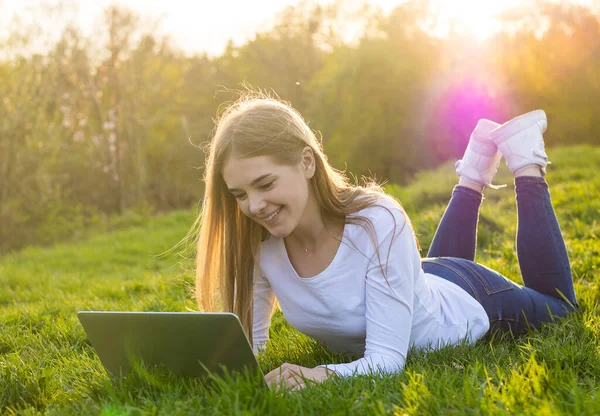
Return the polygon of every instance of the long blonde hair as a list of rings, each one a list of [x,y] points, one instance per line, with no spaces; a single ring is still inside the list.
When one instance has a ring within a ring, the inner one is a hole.
[[[291,165],[299,163],[302,149],[310,145],[315,156],[316,168],[311,185],[324,217],[348,223],[364,223],[364,218],[348,216],[370,206],[376,205],[382,198],[397,201],[383,191],[382,187],[371,180],[366,179],[364,185],[352,185],[342,171],[337,170],[328,163],[320,142],[298,112],[287,103],[259,92],[248,92],[233,103],[217,118],[213,137],[206,149],[207,155],[204,175],[205,191],[202,210],[191,230],[198,229],[196,256],[196,299],[201,310],[210,311],[218,310],[232,312],[238,316],[249,339],[252,344],[253,296],[254,277],[258,270],[260,243],[270,235],[265,228],[247,217],[241,212],[233,195],[229,192],[222,176],[223,166],[230,157],[271,156],[276,163]]]

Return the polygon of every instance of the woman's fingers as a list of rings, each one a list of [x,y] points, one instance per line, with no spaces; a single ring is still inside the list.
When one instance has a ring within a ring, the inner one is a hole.
[[[265,378],[268,382],[275,378],[275,377],[280,376],[281,373],[291,366],[292,365],[288,363],[284,363],[283,365],[274,369],[268,373],[265,377]]]
[[[307,386],[303,383],[300,383],[291,388],[291,391],[298,391],[305,388]]]
[[[302,377],[302,373],[299,366],[297,366],[290,364],[285,364],[279,367],[268,373],[265,377],[266,382],[271,388],[294,387],[300,384],[304,384]]]
[[[268,373],[265,377],[266,382],[270,385],[275,384],[280,379],[282,371],[283,371],[283,366],[281,366],[274,369]]]
[[[285,385],[290,386],[295,385],[302,382],[302,378],[297,373],[290,369],[287,369],[282,371],[279,375],[277,375],[274,381],[278,385]]]
[[[288,370],[283,372],[276,387],[278,389],[289,389],[292,391],[298,390],[304,388],[305,386],[304,380],[300,377],[299,377],[294,373]]]
[[[278,390],[282,388],[290,389],[293,391],[305,388],[308,382],[315,383],[319,383],[327,379],[336,373],[323,367],[308,368],[292,364],[286,363],[268,373],[265,377],[266,382],[270,388]]]

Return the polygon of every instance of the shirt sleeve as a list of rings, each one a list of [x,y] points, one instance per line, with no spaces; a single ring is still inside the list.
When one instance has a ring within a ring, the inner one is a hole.
[[[405,364],[410,340],[413,312],[414,280],[420,269],[420,256],[411,224],[400,210],[394,209],[395,229],[391,219],[376,227],[378,235],[385,235],[382,239],[378,239],[379,256],[375,253],[371,258],[366,275],[366,336],[364,357],[352,362],[343,364],[329,364],[321,366],[332,370],[342,376],[373,373],[393,373],[401,371]]]
[[[269,338],[269,330],[275,297],[274,293],[268,281],[259,269],[257,269],[254,288],[253,324],[252,332],[253,336],[253,349],[255,354],[266,348],[266,343]]]

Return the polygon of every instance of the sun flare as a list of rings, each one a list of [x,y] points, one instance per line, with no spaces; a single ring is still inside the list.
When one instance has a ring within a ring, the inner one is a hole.
[[[478,40],[482,40],[488,38],[498,29],[499,23],[496,18],[501,12],[515,5],[517,1],[504,1],[500,2],[484,0],[434,0],[432,4],[433,11],[437,13],[441,20],[440,24],[445,27],[446,31],[451,28],[456,31],[474,36]]]
[[[448,34],[451,30],[464,34],[471,35],[478,40],[483,40],[489,37],[499,29],[500,25],[496,17],[503,11],[519,4],[518,0],[505,0],[501,1],[483,0],[431,0],[430,5],[432,12],[437,15],[439,19],[438,24],[433,30],[437,35],[444,36]],[[372,0],[372,2],[378,4],[383,10],[388,11],[410,0]]]

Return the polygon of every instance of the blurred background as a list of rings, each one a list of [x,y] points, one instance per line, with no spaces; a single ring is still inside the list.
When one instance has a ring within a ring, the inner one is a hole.
[[[298,109],[313,128],[321,133],[324,147],[333,165],[360,177],[367,174],[399,184],[409,183],[417,172],[460,157],[479,117],[501,122],[539,107],[548,114],[549,128],[545,136],[548,147],[581,144],[600,145],[600,16],[600,1],[486,1],[482,0],[262,1],[159,1],[0,1],[0,254],[32,244],[46,244],[75,237],[85,229],[131,213],[146,215],[194,207],[202,197],[203,146],[210,138],[218,108],[234,99],[245,83],[275,93]]]

